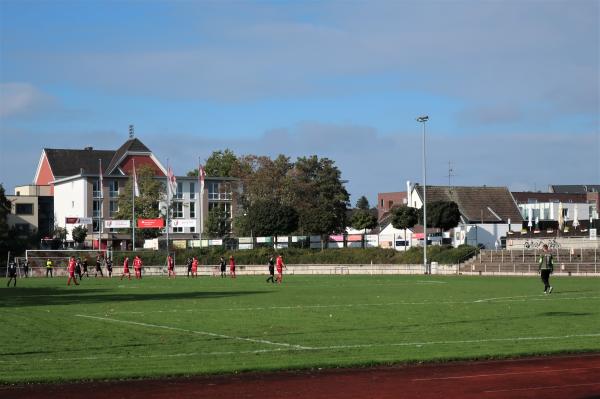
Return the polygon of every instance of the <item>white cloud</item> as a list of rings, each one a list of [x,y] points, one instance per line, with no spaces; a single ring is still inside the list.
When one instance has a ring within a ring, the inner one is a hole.
[[[29,83],[13,82],[8,83],[0,83],[0,117],[6,118],[8,117],[29,115],[39,111],[43,111],[56,106],[57,102],[55,98],[43,92],[33,85]]]

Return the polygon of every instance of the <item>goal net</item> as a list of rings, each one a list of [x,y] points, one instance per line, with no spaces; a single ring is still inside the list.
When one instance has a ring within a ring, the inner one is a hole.
[[[93,270],[98,254],[102,259],[103,265],[105,256],[111,256],[110,251],[104,250],[27,250],[25,260],[27,263],[29,276],[41,276],[46,274],[46,263],[49,259],[53,265],[52,272],[54,276],[63,276],[68,274],[67,269],[69,260],[72,255],[76,259],[86,260],[89,267]]]

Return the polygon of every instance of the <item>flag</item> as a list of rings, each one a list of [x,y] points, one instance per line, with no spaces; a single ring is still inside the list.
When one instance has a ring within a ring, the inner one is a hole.
[[[170,192],[174,195],[177,191],[177,187],[176,178],[171,167],[169,167],[168,170],[168,188],[170,188]]]
[[[206,176],[205,170],[202,165],[199,165],[199,173],[200,189],[200,193],[203,193],[204,189],[205,176]]]
[[[101,159],[99,159],[99,184],[100,198],[103,198],[103,179],[102,168]]]
[[[135,197],[139,197],[140,195],[139,187],[138,185],[136,172],[135,167],[135,163],[133,163],[133,173],[134,195]]]

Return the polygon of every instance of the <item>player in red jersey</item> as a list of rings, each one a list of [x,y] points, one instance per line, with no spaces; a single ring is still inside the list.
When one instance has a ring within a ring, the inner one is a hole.
[[[192,277],[197,277],[198,264],[199,264],[198,260],[196,256],[194,256],[192,262],[192,266],[191,273]]]
[[[69,258],[68,269],[69,275],[67,283],[68,287],[69,286],[71,282],[72,279],[75,285],[79,285],[75,276],[75,272],[76,262],[74,257]]]
[[[283,272],[283,268],[286,268],[287,270],[287,266],[284,263],[281,255],[279,254],[277,257],[276,261],[277,277],[277,281],[280,285],[282,282]]]
[[[174,267],[174,262],[173,258],[170,253],[167,258],[168,268],[168,276],[170,279],[172,275],[174,279],[176,277]]]
[[[231,278],[236,278],[236,274],[235,270],[236,266],[235,261],[233,255],[231,255],[229,259],[230,267],[230,274]]]
[[[127,257],[125,257],[123,264],[123,274],[122,272],[121,281],[125,275],[127,275],[129,280],[131,280],[131,277],[129,269],[129,258]]]
[[[143,263],[140,257],[136,255],[133,262],[135,274],[136,279],[140,279],[142,278],[141,271],[143,264]]]

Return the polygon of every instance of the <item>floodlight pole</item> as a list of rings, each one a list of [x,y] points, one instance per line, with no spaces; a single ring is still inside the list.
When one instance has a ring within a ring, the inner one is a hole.
[[[416,117],[416,121],[423,124],[422,139],[422,167],[423,189],[423,225],[424,243],[423,260],[424,270],[425,274],[430,274],[427,258],[427,231],[426,190],[426,123],[429,117],[427,115],[423,116]]]

